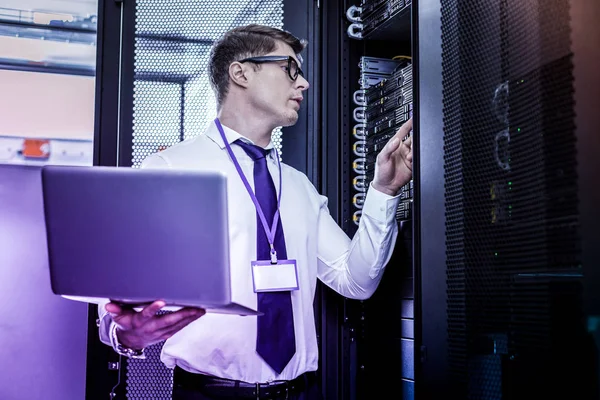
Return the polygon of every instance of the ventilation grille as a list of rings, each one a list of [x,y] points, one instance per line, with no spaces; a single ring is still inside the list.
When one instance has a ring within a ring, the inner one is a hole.
[[[126,386],[128,399],[143,399],[147,400],[164,399],[171,399],[173,384],[173,373],[160,360],[160,355],[164,341],[144,349],[147,359],[140,360],[132,359],[128,360],[127,367],[127,384]]]
[[[573,362],[577,352],[565,351],[565,344],[581,340],[583,329],[579,320],[581,313],[581,273],[578,228],[577,187],[572,64],[571,60],[569,6],[566,0],[517,2],[498,0],[471,1],[442,0],[442,26],[446,217],[446,235],[449,359],[456,399],[506,399],[525,398],[525,393],[536,393],[536,397],[552,398],[576,380],[577,372],[563,368]],[[548,385],[554,378],[565,382],[564,388]]]
[[[180,0],[166,2],[157,0],[136,0],[135,66],[133,124],[133,144],[132,165],[137,168],[147,156],[201,133],[216,116],[216,103],[206,71],[210,49],[214,41],[232,27],[255,23],[283,28],[283,0],[268,0],[244,2],[229,0],[212,3]],[[171,400],[172,382],[172,372],[160,361],[161,343],[148,348],[147,360],[129,360],[127,368],[127,398],[131,400]],[[272,136],[276,146],[281,153],[281,131],[277,129]]]
[[[167,2],[156,0],[137,0],[136,8],[135,66],[133,124],[133,144],[132,165],[137,168],[147,156],[169,147],[183,140],[199,135],[216,116],[216,102],[207,73],[208,56],[213,42],[232,27],[256,23],[283,28],[283,0],[269,0],[246,2],[231,0],[214,3],[195,2],[180,0]],[[275,146],[281,154],[281,131],[278,127],[273,134]]]

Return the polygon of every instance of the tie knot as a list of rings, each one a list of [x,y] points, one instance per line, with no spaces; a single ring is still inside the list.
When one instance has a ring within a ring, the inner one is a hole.
[[[254,162],[262,158],[265,158],[270,151],[260,147],[243,141],[239,139],[234,142],[239,145]]]

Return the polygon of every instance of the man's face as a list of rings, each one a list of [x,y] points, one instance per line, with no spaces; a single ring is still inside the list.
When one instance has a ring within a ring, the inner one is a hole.
[[[296,80],[292,80],[288,71],[288,61],[275,61],[262,64],[252,75],[248,89],[249,100],[259,113],[264,114],[264,118],[272,118],[273,126],[292,126],[298,121],[298,113],[303,97],[303,91],[307,90],[310,85],[302,75],[297,76]],[[277,49],[265,56],[292,56],[298,64],[298,68],[302,67],[291,47],[282,42],[278,42]]]

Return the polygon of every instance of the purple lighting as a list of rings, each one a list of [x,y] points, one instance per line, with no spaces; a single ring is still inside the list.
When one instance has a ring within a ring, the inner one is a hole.
[[[35,400],[85,399],[87,324],[87,304],[67,300],[53,294],[50,287],[41,186],[40,167],[0,165],[0,400]]]

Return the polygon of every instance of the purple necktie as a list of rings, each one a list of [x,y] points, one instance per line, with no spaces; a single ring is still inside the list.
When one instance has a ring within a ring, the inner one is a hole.
[[[279,292],[265,292],[257,293],[258,299],[258,311],[265,314],[257,318],[257,352],[277,373],[281,373],[296,352],[293,316],[291,300],[291,292],[287,291]],[[273,224],[274,215],[277,209],[277,195],[272,178],[268,170],[266,158],[268,151],[260,147],[237,140],[235,143],[242,147],[247,154],[254,160],[254,192],[263,211],[269,227]],[[264,228],[257,213],[257,260],[270,260],[270,245]],[[274,240],[274,246],[279,260],[287,260],[287,255],[284,235],[280,218],[278,222]]]

